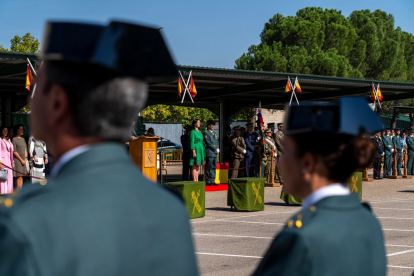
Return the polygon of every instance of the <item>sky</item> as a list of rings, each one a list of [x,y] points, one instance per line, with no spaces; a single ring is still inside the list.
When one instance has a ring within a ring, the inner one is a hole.
[[[265,0],[248,1],[242,0],[206,0],[202,1],[158,0],[38,0],[0,0],[0,45],[10,48],[10,39],[16,35],[22,36],[29,32],[42,42],[45,23],[49,20],[81,21],[104,24],[113,19],[137,22],[156,27],[163,27],[162,31],[177,64],[184,65],[224,68],[234,68],[235,60],[248,50],[249,46],[260,43],[260,34],[266,22],[278,12],[284,16],[295,15],[298,10],[310,6],[341,10],[343,15],[347,17],[352,11],[365,9],[374,10],[379,9],[393,15],[395,19],[395,27],[399,26],[403,31],[414,33],[414,0],[357,0],[338,1],[334,0],[297,0],[293,1]]]

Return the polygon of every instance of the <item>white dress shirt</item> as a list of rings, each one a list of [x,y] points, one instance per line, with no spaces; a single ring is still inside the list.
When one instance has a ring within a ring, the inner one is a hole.
[[[305,209],[315,204],[324,198],[332,196],[345,196],[350,194],[350,192],[347,186],[339,183],[334,183],[336,184],[331,184],[321,188],[315,191],[307,197],[305,199],[302,206],[302,209]]]
[[[63,166],[68,162],[77,156],[88,150],[92,146],[88,145],[82,145],[68,151],[62,155],[58,162],[53,166],[51,173],[51,177],[55,177]]]

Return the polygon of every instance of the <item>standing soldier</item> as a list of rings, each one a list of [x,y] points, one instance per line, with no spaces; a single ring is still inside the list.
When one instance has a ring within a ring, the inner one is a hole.
[[[414,156],[414,143],[413,130],[411,127],[407,129],[407,133],[408,133],[406,140],[408,152],[407,171],[407,175],[414,175],[414,164],[413,160]]]
[[[253,177],[254,175],[254,168],[249,166],[253,165],[252,164],[253,157],[254,151],[254,145],[256,137],[253,132],[253,123],[246,123],[247,131],[245,132],[243,137],[245,141],[246,146],[245,163],[244,163],[246,168],[245,171],[245,176],[248,177]]]
[[[277,162],[275,174],[275,180],[279,182],[281,186],[282,184],[283,186],[283,179],[280,173],[279,162],[282,156],[283,152],[281,143],[284,136],[283,131],[283,123],[279,123],[278,126],[278,130],[275,134],[275,143],[277,150]]]
[[[262,178],[264,173],[265,168],[262,164],[262,159],[261,157],[263,149],[261,131],[258,127],[256,127],[254,133],[253,131],[252,139],[252,143],[254,147],[253,159],[254,167],[254,176],[258,178]],[[260,168],[262,167],[262,173],[260,169]]]
[[[267,125],[268,129],[270,129],[272,134],[271,136],[274,141],[275,135],[275,123],[268,123]]]
[[[216,185],[220,185],[215,183],[216,176],[217,160],[217,154],[220,152],[219,147],[219,142],[216,133],[214,132],[215,126],[215,122],[211,120],[207,120],[207,130],[204,135],[204,141],[206,148],[206,169],[205,173],[206,179],[206,185],[211,186]]]
[[[378,179],[378,180],[382,179],[380,173],[381,175],[381,162],[382,158],[384,155],[384,149],[382,141],[380,137],[381,136],[381,132],[377,132],[373,138],[372,137],[372,142],[373,142],[376,148],[375,154],[374,157],[374,179]]]
[[[272,138],[272,131],[271,129],[267,129],[265,132],[265,137],[264,148],[265,154],[267,158],[267,162],[266,164],[264,176],[267,180],[269,183],[269,179],[268,178],[270,174],[272,162],[272,157],[277,158],[276,147],[274,140]]]
[[[240,126],[236,126],[232,129],[234,130],[234,134],[232,137],[231,143],[232,147],[232,160],[233,158],[232,167],[233,169],[231,173],[231,178],[237,178],[238,174],[238,169],[242,163],[244,159],[244,155],[246,152],[246,145],[243,137],[240,136],[241,132],[241,128]]]
[[[222,138],[223,142],[224,151],[223,154],[224,154],[223,158],[223,162],[225,163],[229,163],[230,167],[232,165],[231,150],[231,140],[232,136],[231,135],[231,129],[230,127],[226,127],[224,137]]]
[[[388,144],[383,138],[383,141],[385,153],[384,172],[388,169],[391,165],[393,157],[390,157],[394,151],[395,146],[397,151],[396,154],[396,162],[397,170],[398,175],[402,175],[401,170],[401,160],[403,149],[403,143],[402,139],[400,135],[400,129],[396,128],[395,131],[396,135],[395,136],[391,138],[390,134],[390,130],[387,130],[387,135],[386,137],[391,140],[392,138],[392,150],[390,153]],[[389,177],[388,176],[391,174],[390,169],[387,173],[387,176],[384,173],[384,177]]]
[[[190,137],[191,127],[190,125],[186,125],[184,128],[186,133],[181,136],[181,144],[183,148],[182,161],[182,167],[183,165],[182,174],[182,180],[184,181],[188,181],[189,179],[189,175],[190,167],[189,163],[192,156],[191,145]]]
[[[384,167],[383,172],[384,170],[383,178],[387,178],[391,175],[391,171],[390,167],[392,163],[393,157],[394,147],[394,143],[396,142],[391,136],[391,131],[392,130],[388,129],[387,130],[383,132],[383,136],[382,139],[384,146],[384,150],[385,154],[384,159]]]

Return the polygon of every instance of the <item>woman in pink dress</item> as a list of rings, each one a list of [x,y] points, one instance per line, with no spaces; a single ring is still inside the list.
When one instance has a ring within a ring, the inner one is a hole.
[[[0,188],[1,188],[0,192],[1,194],[5,194],[12,193],[13,191],[13,171],[5,167],[6,166],[13,168],[13,145],[10,140],[8,136],[8,131],[7,127],[0,127],[0,160],[1,162],[0,169],[6,169],[8,172],[8,179],[5,181],[0,181]],[[5,166],[2,165],[4,164]]]

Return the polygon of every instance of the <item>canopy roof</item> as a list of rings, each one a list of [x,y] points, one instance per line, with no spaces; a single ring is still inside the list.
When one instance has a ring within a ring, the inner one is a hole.
[[[283,93],[289,76],[293,84],[295,77],[298,77],[303,94],[297,94],[299,101],[334,101],[344,96],[361,96],[369,99],[372,89],[372,83],[379,84],[385,101],[410,98],[414,97],[414,83],[370,80],[335,77],[299,74],[256,71],[186,66],[177,66],[184,75],[186,80],[191,70],[198,93],[192,104],[187,94],[183,104],[177,93],[178,79],[174,82],[150,85],[148,105],[162,104],[190,106],[207,108],[218,114],[219,110],[219,102],[229,103],[232,114],[244,107],[257,107],[260,100],[263,108],[278,109],[283,109],[285,103],[289,102],[292,93]]]
[[[13,96],[14,101],[12,101],[12,111],[18,110],[27,104],[27,98],[29,94],[25,87],[26,78],[27,62],[28,57],[34,67],[37,58],[35,54],[20,53],[6,52],[0,52],[0,97],[8,94]]]

